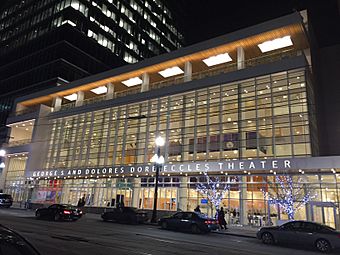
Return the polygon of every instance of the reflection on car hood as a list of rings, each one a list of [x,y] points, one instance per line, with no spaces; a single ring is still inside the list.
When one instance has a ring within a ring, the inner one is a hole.
[[[2,243],[6,243],[13,246],[19,248],[21,252],[22,251],[24,250],[25,252],[19,254],[35,255],[39,255],[39,252],[31,245],[20,235],[12,230],[7,228],[0,224],[0,246]]]
[[[262,227],[261,226],[260,231],[262,230],[266,230],[277,229],[280,227],[278,226],[272,226],[270,227]]]

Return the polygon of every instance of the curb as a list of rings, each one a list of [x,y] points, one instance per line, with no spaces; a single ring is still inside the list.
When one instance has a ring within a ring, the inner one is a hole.
[[[11,210],[15,210],[28,211],[32,211],[32,209],[23,208],[17,207],[9,207],[11,208],[7,208],[5,209]]]
[[[248,238],[256,239],[256,236],[253,236],[241,234],[226,232],[220,232],[215,231],[211,232],[211,233],[223,235],[228,235],[241,237]]]

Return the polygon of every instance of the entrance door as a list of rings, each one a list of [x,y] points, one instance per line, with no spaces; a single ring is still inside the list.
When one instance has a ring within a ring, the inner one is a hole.
[[[331,202],[315,202],[311,203],[311,215],[312,221],[327,225],[334,228],[338,229],[339,227],[337,220],[337,210],[335,204]]]

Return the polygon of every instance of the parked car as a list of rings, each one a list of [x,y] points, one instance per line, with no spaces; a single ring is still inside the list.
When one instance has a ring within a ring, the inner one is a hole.
[[[169,229],[185,231],[189,231],[193,233],[206,233],[212,230],[216,230],[219,228],[217,219],[210,218],[203,214],[195,212],[179,212],[169,217],[164,217],[159,220],[159,225],[164,229]]]
[[[0,207],[4,207],[9,208],[11,205],[12,207],[13,200],[11,195],[3,193],[0,193]]]
[[[81,210],[71,205],[63,204],[54,204],[46,208],[40,208],[36,210],[35,215],[37,219],[50,219],[55,221],[64,220],[70,220],[75,221],[82,217],[83,213]]]
[[[340,248],[340,233],[331,227],[313,222],[303,221],[291,221],[280,226],[272,227],[263,227],[258,231],[257,236],[258,239],[262,240],[263,243],[268,244],[280,243],[291,244],[308,247],[315,247],[319,251],[324,253],[328,253],[335,249]]]
[[[7,228],[0,224],[0,254],[6,254],[11,255],[9,254],[22,255],[40,255],[40,253],[23,237],[14,231],[8,228]]]
[[[138,208],[130,207],[123,207],[119,208],[115,208],[109,209],[103,213],[102,214],[101,216],[104,221],[113,221],[121,223],[136,224],[144,223],[148,220],[147,213],[137,209]]]

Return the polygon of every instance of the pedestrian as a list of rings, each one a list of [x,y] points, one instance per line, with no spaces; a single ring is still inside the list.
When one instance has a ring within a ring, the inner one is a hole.
[[[219,224],[221,229],[223,229],[224,226],[225,231],[227,228],[228,230],[227,225],[225,218],[225,212],[223,207],[221,207],[221,208],[218,212],[218,218]]]
[[[82,207],[82,198],[79,198],[77,205],[77,207]]]
[[[198,204],[197,206],[194,210],[194,212],[201,213],[200,206]]]
[[[80,207],[84,207],[85,205],[85,193],[81,199],[81,202]]]

